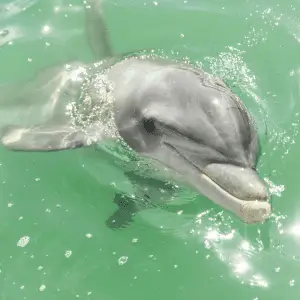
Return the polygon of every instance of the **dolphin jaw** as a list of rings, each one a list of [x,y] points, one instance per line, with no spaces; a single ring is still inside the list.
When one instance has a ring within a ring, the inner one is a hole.
[[[247,168],[244,168],[229,164],[215,163],[208,164],[204,169],[198,167],[185,155],[175,146],[168,142],[164,142],[166,146],[176,152],[189,166],[193,168],[193,176],[185,176],[183,175],[187,169],[187,168],[175,171],[184,176],[183,181],[194,187],[199,192],[215,203],[237,215],[243,222],[252,224],[255,223],[263,222],[268,219],[272,212],[269,196],[265,185],[261,180],[255,170]],[[168,166],[173,168],[171,161]]]
[[[204,195],[217,204],[225,209],[230,211],[239,217],[243,222],[251,224],[263,222],[271,216],[272,210],[271,205],[269,201],[253,200],[248,200],[240,199],[232,195],[210,178],[210,177],[203,173],[201,173],[200,177],[193,179],[192,183],[194,187]]]

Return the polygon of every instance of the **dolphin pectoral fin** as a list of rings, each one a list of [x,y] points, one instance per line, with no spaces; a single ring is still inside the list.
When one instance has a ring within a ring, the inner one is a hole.
[[[133,221],[133,218],[135,214],[139,211],[139,209],[136,205],[135,201],[131,197],[118,193],[117,192],[114,199],[114,203],[117,204],[118,208],[106,221],[106,225],[111,229],[119,229],[128,227]]]
[[[153,208],[160,207],[167,203],[174,191],[171,187],[166,185],[166,183],[158,179],[142,177],[142,176],[131,171],[125,173],[126,176],[131,183],[134,187],[135,193],[134,197],[127,195],[119,193],[115,194],[114,203],[118,205],[118,209],[107,219],[106,224],[110,229],[120,229],[128,227],[133,221],[133,217],[142,211]],[[163,189],[165,193],[169,195],[168,200],[164,200],[158,199],[162,195],[161,193],[157,194],[159,189]]]
[[[7,126],[2,132],[1,143],[7,148],[11,150],[20,151],[55,151],[78,148],[87,145],[87,140],[83,132],[72,129],[70,127],[54,125],[43,125],[33,127],[25,128],[18,126]]]
[[[87,37],[88,43],[91,49],[96,60],[102,60],[106,58],[112,57],[114,55],[111,44],[107,27],[106,26],[103,14],[103,10],[102,6],[103,4],[103,0],[86,0],[85,14],[86,22],[85,29]]]

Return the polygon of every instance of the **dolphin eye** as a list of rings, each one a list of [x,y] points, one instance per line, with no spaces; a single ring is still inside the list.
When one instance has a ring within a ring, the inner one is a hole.
[[[148,132],[147,133],[151,134],[155,134],[157,131],[157,127],[156,129],[155,123],[153,119],[149,118],[150,119],[143,119],[143,125],[144,129]]]

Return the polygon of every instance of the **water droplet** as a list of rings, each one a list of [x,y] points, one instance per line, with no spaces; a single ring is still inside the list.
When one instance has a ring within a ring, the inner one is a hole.
[[[279,272],[280,271],[280,267],[276,267],[275,270],[275,272]]]
[[[295,280],[290,280],[289,284],[290,286],[294,286],[295,284]]]
[[[65,257],[69,258],[72,254],[72,251],[71,250],[67,250],[65,253]]]
[[[40,293],[41,292],[45,290],[46,286],[45,285],[41,285],[39,288]]]
[[[25,236],[21,237],[17,244],[17,246],[21,247],[25,247],[29,242],[30,241],[30,237],[28,236]]]
[[[49,33],[51,31],[51,27],[49,25],[45,25],[42,29],[42,33],[45,34]]]
[[[118,263],[120,265],[124,265],[126,262],[127,264],[128,258],[127,256],[123,256],[119,258]]]

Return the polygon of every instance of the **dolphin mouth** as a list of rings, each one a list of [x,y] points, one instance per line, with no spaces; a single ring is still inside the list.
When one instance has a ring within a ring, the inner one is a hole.
[[[232,212],[240,218],[243,222],[252,224],[263,222],[270,217],[272,210],[270,202],[270,197],[266,185],[255,170],[250,168],[246,168],[227,163],[211,163],[203,168],[200,168],[175,147],[169,144],[168,146],[172,147],[179,154],[200,173],[200,177],[196,176],[191,179],[192,184],[204,195],[217,204],[226,209]]]
[[[270,205],[269,199],[265,201],[259,200],[247,200],[236,197],[229,192],[217,183],[204,173],[202,173],[200,178],[202,179],[193,182],[196,188],[199,186],[198,190],[201,192],[211,200],[225,209],[230,211],[239,217],[243,222],[251,224],[260,223],[264,222],[265,220],[269,218],[272,212],[271,203]]]
[[[203,171],[203,179],[218,191],[220,195],[216,195],[211,199],[229,210],[230,210],[237,215],[246,223],[256,223],[265,221],[271,214],[270,197],[266,185],[254,169],[241,167],[230,164],[225,164],[213,163],[205,167]]]

